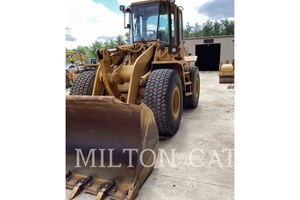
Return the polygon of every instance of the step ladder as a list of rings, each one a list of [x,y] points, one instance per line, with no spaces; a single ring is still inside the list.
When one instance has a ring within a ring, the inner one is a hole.
[[[192,95],[192,83],[190,79],[190,73],[189,71],[185,71],[184,73],[185,83],[185,96],[189,96]]]

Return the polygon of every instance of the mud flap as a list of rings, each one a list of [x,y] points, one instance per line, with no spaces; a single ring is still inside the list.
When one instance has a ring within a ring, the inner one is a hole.
[[[72,190],[68,199],[73,199],[81,192],[92,194],[98,200],[106,198],[130,200],[136,197],[140,188],[153,169],[158,149],[158,132],[152,111],[145,104],[137,105],[123,103],[113,97],[105,96],[66,96],[66,105],[66,187]]]

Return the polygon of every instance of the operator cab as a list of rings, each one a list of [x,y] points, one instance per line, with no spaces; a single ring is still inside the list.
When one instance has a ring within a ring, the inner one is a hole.
[[[141,42],[144,43],[160,39],[162,45],[167,46],[179,46],[179,45],[183,39],[182,26],[183,26],[182,17],[182,7],[177,7],[174,3],[174,1],[166,0],[162,0],[160,1],[139,2],[131,4],[131,6],[125,10],[125,6],[120,6],[120,10],[125,13],[129,13],[129,23],[125,28],[130,28],[130,42],[133,43]]]

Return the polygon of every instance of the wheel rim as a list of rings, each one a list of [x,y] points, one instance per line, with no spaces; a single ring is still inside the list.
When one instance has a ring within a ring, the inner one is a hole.
[[[180,107],[180,92],[178,86],[173,90],[172,99],[172,112],[175,119],[177,119],[179,115]]]
[[[199,82],[199,78],[197,78],[195,82],[194,92],[196,97],[200,96],[199,95],[199,90],[200,92],[199,88],[200,86]]]

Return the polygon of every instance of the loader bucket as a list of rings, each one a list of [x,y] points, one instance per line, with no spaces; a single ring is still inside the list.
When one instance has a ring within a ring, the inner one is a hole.
[[[68,198],[73,199],[81,192],[95,195],[97,200],[108,198],[130,200],[136,197],[140,188],[153,169],[158,149],[158,132],[152,111],[145,104],[137,105],[123,103],[113,97],[107,96],[66,96],[66,185],[71,191]]]

